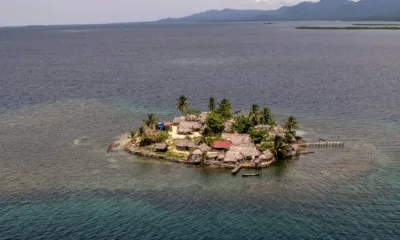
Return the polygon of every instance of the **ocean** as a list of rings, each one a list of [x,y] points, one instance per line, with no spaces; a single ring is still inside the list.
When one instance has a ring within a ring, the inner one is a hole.
[[[398,239],[400,235],[400,103],[399,94],[400,59],[399,31],[329,31],[295,30],[293,26],[300,23],[287,22],[269,25],[258,23],[148,24],[0,28],[0,239]],[[139,126],[148,113],[155,113],[158,119],[168,120],[179,112],[175,108],[176,99],[182,94],[186,95],[193,107],[206,110],[209,97],[228,98],[236,109],[248,109],[253,103],[269,107],[279,122],[291,114],[297,117],[306,140],[314,141],[320,138],[345,142],[345,148],[318,148],[315,154],[284,162],[262,171],[259,178],[232,177],[228,170],[195,167],[137,157],[122,152],[107,153],[107,147],[119,136]]]

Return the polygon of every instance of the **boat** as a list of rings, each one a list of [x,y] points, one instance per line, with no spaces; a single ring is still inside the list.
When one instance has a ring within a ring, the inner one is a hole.
[[[242,174],[242,177],[247,177],[260,176],[260,174],[259,173],[255,173],[253,174]]]

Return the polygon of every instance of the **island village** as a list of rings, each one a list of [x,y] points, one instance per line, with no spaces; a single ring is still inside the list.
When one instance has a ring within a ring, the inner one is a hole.
[[[171,161],[181,163],[233,169],[232,173],[236,173],[242,168],[266,168],[278,161],[297,157],[301,154],[314,153],[306,148],[311,145],[305,142],[301,136],[296,136],[296,132],[299,128],[296,118],[292,116],[288,117],[282,126],[278,125],[273,118],[270,109],[266,107],[262,108],[255,104],[250,107],[247,114],[240,114],[242,111],[232,112],[232,107],[228,99],[222,99],[218,104],[212,96],[209,100],[207,113],[190,108],[189,101],[184,95],[177,100],[176,108],[180,110],[181,115],[169,121],[158,120],[154,114],[149,114],[139,129],[131,132],[126,140],[114,142],[109,148],[109,152],[119,149],[123,149],[128,152],[140,156]],[[342,146],[343,143],[320,143],[321,145],[328,144]]]

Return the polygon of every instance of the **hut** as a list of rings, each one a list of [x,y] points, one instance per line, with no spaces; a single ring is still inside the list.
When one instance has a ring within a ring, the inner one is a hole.
[[[229,151],[238,152],[244,157],[244,159],[252,160],[255,159],[262,154],[261,153],[254,145],[252,146],[232,146]]]
[[[188,151],[192,148],[195,147],[195,142],[191,140],[178,140],[176,144],[176,149],[182,151]]]
[[[213,142],[211,146],[212,146],[213,149],[222,150],[229,150],[231,148],[232,144],[232,142],[231,141],[221,140],[217,140]]]
[[[251,138],[249,134],[239,134],[223,133],[222,135],[222,139],[229,141],[231,141],[233,146],[249,146],[253,145],[252,139]]]
[[[168,145],[164,143],[159,143],[155,144],[154,148],[156,152],[164,152],[168,151]]]
[[[204,124],[205,123],[208,116],[209,112],[202,112],[198,117],[200,123]]]
[[[199,147],[198,145],[198,149],[199,149],[203,152],[207,152],[212,150],[213,149],[206,144],[205,143],[201,144]]]
[[[218,160],[219,153],[217,152],[207,152],[207,160]]]
[[[274,157],[273,153],[269,150],[265,150],[259,158],[264,161],[273,160],[274,158]]]
[[[174,118],[172,123],[174,126],[178,126],[181,122],[185,121],[185,117],[181,116],[182,117],[176,117]]]
[[[192,151],[189,156],[188,161],[193,162],[201,162],[203,152],[199,149],[195,149],[197,150]]]
[[[224,160],[222,160],[226,163],[237,163],[237,162],[242,160],[243,158],[242,154],[239,152],[232,151],[228,151],[225,156]]]
[[[194,132],[200,131],[201,127],[202,129],[202,124],[198,122],[195,122],[183,121],[179,123],[178,128],[178,134],[186,135],[190,134]]]

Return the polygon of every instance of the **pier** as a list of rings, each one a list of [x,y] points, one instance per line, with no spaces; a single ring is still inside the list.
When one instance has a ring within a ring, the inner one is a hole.
[[[242,166],[239,165],[237,166],[232,170],[231,174],[234,175],[235,175],[241,170]]]
[[[342,147],[344,146],[344,142],[315,142],[313,143],[304,143],[303,145],[306,147]]]

